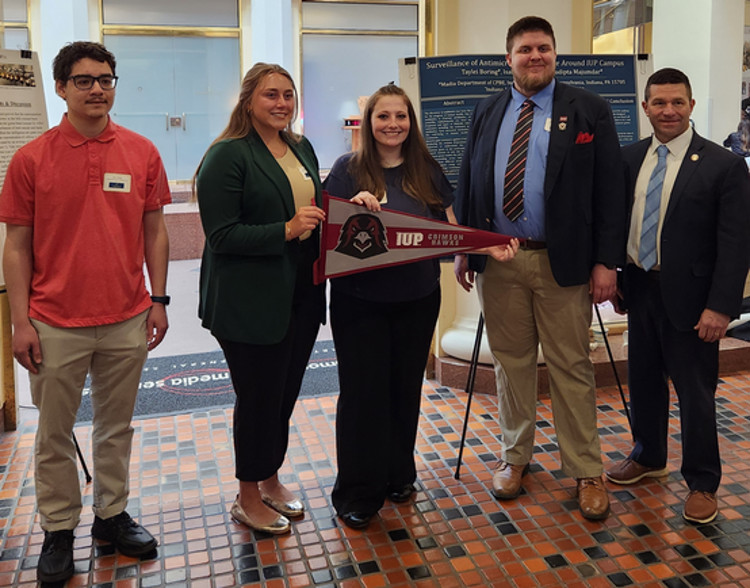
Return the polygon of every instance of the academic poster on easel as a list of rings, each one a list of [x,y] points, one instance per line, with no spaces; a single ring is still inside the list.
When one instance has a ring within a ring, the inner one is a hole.
[[[449,180],[455,185],[474,107],[482,99],[512,86],[512,73],[504,55],[455,55],[449,56],[404,59],[400,65],[400,83],[412,97],[418,96],[421,128],[430,151],[443,168]],[[597,93],[608,101],[612,110],[621,146],[638,140],[640,101],[637,91],[639,76],[643,75],[643,64],[633,55],[557,55],[556,80]]]
[[[8,165],[13,155],[19,148],[49,129],[37,53],[25,50],[14,50],[0,49],[0,190],[3,184]]]

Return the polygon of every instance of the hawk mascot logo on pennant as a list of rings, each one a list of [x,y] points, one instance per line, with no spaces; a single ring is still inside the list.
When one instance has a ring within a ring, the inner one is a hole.
[[[355,214],[347,219],[341,230],[336,251],[360,259],[364,259],[388,252],[385,229],[382,223],[376,216],[369,214]]]

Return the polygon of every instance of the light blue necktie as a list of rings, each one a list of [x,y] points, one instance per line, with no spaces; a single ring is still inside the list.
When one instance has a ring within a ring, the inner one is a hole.
[[[660,214],[662,189],[666,170],[666,159],[669,149],[664,145],[660,145],[657,149],[658,160],[649,180],[646,193],[639,251],[639,260],[644,270],[649,271],[656,265],[657,257],[657,233]]]

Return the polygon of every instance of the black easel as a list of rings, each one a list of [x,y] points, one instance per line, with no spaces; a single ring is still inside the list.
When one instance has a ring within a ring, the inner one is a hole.
[[[83,456],[82,452],[78,443],[74,432],[73,431],[72,436],[78,457],[80,461],[85,477],[87,483],[91,483],[92,479]]]
[[[622,402],[628,422],[632,429],[632,423],[629,408],[619,376],[610,346],[605,328],[599,310],[598,305],[594,304],[595,311],[609,358],[616,382],[618,386]]]
[[[459,450],[456,469],[454,477],[456,480],[460,479],[460,469],[467,430],[468,422],[473,394],[474,384],[484,325],[484,321],[483,314],[480,313],[477,328],[466,387],[466,391],[468,395],[466,410]]]

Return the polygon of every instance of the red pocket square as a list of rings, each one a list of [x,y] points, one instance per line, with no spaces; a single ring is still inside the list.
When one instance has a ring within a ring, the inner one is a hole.
[[[583,144],[592,142],[594,138],[594,135],[589,133],[583,132],[579,132],[576,138],[575,144]]]

